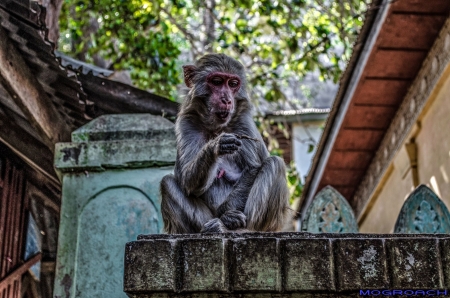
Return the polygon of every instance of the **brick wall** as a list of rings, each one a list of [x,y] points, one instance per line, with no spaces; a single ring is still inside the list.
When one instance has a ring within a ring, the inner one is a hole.
[[[286,125],[286,130],[290,133],[289,138],[286,138],[286,137],[283,131],[278,128],[278,124],[276,123],[270,127],[270,132],[271,136],[277,140],[278,144],[278,149],[282,150],[282,157],[286,164],[288,166],[290,162],[293,158],[292,153],[292,126],[293,125],[284,123],[283,125]],[[267,145],[267,141],[265,140],[266,141],[266,145]]]
[[[280,233],[248,233],[250,234],[200,235],[158,235],[140,236],[137,241],[126,244],[125,262],[124,290],[131,297],[189,297],[193,294],[207,297],[241,297],[243,293],[250,297],[261,297],[262,293],[271,297],[297,297],[302,293],[319,297],[354,297],[359,295],[361,289],[368,290],[386,289],[407,290],[415,289],[432,290],[450,288],[450,238],[446,235],[399,235]]]

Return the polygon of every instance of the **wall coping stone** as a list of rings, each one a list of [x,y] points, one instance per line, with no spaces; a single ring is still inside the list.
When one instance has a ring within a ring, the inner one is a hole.
[[[166,235],[140,235],[137,240],[126,244],[125,252],[124,291],[131,297],[256,297],[304,297],[357,297],[361,290],[381,290],[385,289],[408,290],[442,290],[450,288],[450,236],[446,234],[317,234],[303,233],[248,233]]]
[[[72,142],[62,143],[57,143],[55,150],[55,168],[58,174],[70,172],[101,171],[108,169],[121,169],[174,166],[176,158],[176,138],[174,130],[174,124],[165,118],[148,114],[122,114],[118,115],[104,115],[97,118],[76,130],[72,134]]]
[[[158,138],[156,137],[163,139],[173,137],[175,136],[174,129],[174,124],[169,120],[162,117],[149,114],[114,114],[110,115],[103,115],[93,120],[72,132],[72,142],[102,141],[115,140],[148,140]]]

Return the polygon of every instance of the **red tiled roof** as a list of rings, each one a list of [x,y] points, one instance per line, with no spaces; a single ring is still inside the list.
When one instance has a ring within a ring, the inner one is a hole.
[[[353,56],[341,82],[341,86],[337,96],[307,180],[300,210],[304,209],[315,194],[327,185],[331,185],[341,193],[354,208],[356,203],[353,198],[355,192],[368,168],[373,157],[379,146],[381,141],[408,89],[413,81],[450,12],[450,0],[399,0],[390,4],[384,19],[383,15],[383,7],[388,1],[379,1],[371,9],[376,9],[375,15],[368,15],[365,26],[359,39],[361,44],[356,44]],[[351,83],[358,75],[355,71],[363,55],[368,59],[357,82]],[[374,34],[377,25],[379,30],[372,46],[368,47],[370,34]],[[349,93],[349,88],[355,88],[353,94]],[[337,133],[336,140],[332,138],[332,133]],[[321,161],[324,165],[319,171]],[[343,112],[343,118],[338,119]]]

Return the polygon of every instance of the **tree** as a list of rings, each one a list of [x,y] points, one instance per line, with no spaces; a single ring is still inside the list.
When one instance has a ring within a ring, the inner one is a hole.
[[[253,88],[253,97],[260,100],[277,101],[286,98],[283,89],[287,86],[289,78],[295,77],[300,79],[309,72],[317,70],[322,78],[337,81],[344,64],[348,60],[367,5],[361,0],[265,0],[261,1],[239,0],[127,0],[80,0],[76,2],[65,0],[62,12],[60,50],[79,59],[115,70],[129,70],[134,84],[141,88],[150,90],[160,95],[176,98],[177,85],[181,82],[180,66],[208,52],[221,52],[239,59],[248,69],[250,84]]]
[[[181,65],[193,61],[208,52],[221,52],[236,58],[244,64],[248,72],[252,98],[256,104],[285,101],[292,103],[297,99],[286,93],[293,81],[300,82],[307,73],[313,72],[325,80],[337,81],[351,53],[351,49],[363,20],[366,3],[362,0],[264,0],[260,1],[238,0],[82,0],[75,1],[65,0],[61,16],[61,29],[60,50],[81,60],[114,70],[128,70],[135,85],[175,100],[177,96],[177,87],[182,82]],[[292,199],[299,198],[303,188],[295,167],[292,163],[287,174]],[[271,124],[259,113],[255,119],[260,130],[274,149],[272,153],[277,154],[276,141],[268,133]]]

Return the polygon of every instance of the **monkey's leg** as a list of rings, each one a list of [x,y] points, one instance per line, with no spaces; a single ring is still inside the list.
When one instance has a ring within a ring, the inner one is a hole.
[[[244,211],[244,213],[247,217],[247,229],[257,231],[277,231],[281,229],[284,223],[288,210],[288,199],[289,195],[286,180],[286,174],[284,161],[280,158],[276,156],[269,156],[263,163],[258,173],[250,190]]]
[[[205,223],[203,229],[202,227],[201,233],[224,233],[229,231],[227,228],[219,218],[213,218]]]
[[[174,177],[174,175],[166,175],[161,182],[161,196],[162,194],[161,210],[164,223],[164,228],[167,233],[172,234],[195,233],[200,232],[206,222],[213,218],[212,212],[204,202],[199,199],[185,196]]]
[[[260,168],[256,168],[252,169],[248,168],[243,171],[243,172],[241,177],[234,187],[232,191],[227,198],[219,207],[217,210],[216,215],[229,230],[245,229],[246,227],[247,218],[244,212],[248,196]]]

